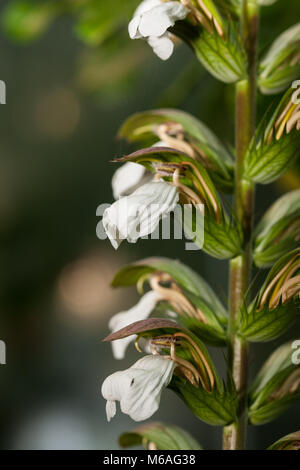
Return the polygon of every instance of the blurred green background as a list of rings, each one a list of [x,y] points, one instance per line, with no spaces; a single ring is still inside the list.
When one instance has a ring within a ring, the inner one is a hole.
[[[109,160],[130,150],[126,143],[116,140],[115,135],[123,120],[133,112],[160,106],[174,106],[191,112],[213,128],[226,143],[233,143],[233,88],[220,84],[208,75],[185,46],[179,46],[171,59],[165,63],[156,58],[145,42],[128,40],[126,27],[139,0],[107,2],[103,0],[66,0],[43,2],[19,2],[2,0],[0,6],[0,45],[1,69],[0,78],[7,84],[7,104],[0,107],[1,150],[0,167],[0,229],[1,277],[0,338],[7,344],[7,365],[0,367],[0,448],[8,449],[118,449],[117,438],[120,433],[134,427],[135,423],[120,413],[107,425],[105,414],[105,403],[100,394],[101,383],[108,373],[130,366],[139,357],[132,346],[124,362],[113,361],[110,346],[100,341],[108,333],[107,322],[111,315],[132,305],[138,299],[135,290],[111,290],[109,283],[114,274],[123,264],[150,255],[175,256],[199,271],[213,286],[222,299],[226,298],[227,263],[213,260],[201,252],[184,252],[184,241],[140,241],[135,245],[122,244],[117,253],[108,242],[96,239],[96,209],[99,204],[112,201],[110,181],[116,167]],[[181,425],[191,432],[207,450],[221,447],[221,430],[199,422],[170,390],[163,394],[160,410],[153,418]],[[276,4],[262,11],[261,50],[268,46],[277,34],[300,19],[299,0],[279,0]],[[249,429],[249,449],[264,448],[283,435],[299,429],[299,405],[269,425]],[[287,190],[300,186],[300,166],[294,168],[274,186],[259,186],[257,194],[257,220],[277,196]],[[299,325],[275,342],[251,347],[251,377],[271,351],[285,340],[300,337]],[[222,369],[224,363],[222,351],[211,350],[218,367]],[[260,115],[272,99],[259,96]]]

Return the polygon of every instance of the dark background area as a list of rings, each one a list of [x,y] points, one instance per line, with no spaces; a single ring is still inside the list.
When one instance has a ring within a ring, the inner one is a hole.
[[[115,272],[124,264],[147,256],[158,255],[178,258],[198,271],[214,288],[221,298],[226,299],[228,263],[212,259],[203,253],[184,251],[184,241],[155,241],[141,240],[135,245],[122,244],[116,252],[108,242],[96,239],[96,209],[99,204],[112,201],[111,177],[116,167],[109,160],[129,150],[129,146],[115,138],[118,128],[127,116],[134,112],[161,106],[175,106],[192,113],[211,127],[227,143],[233,143],[233,87],[220,84],[208,75],[185,46],[180,46],[168,62],[161,62],[142,41],[130,41],[126,33],[126,25],[132,13],[124,13],[124,28],[120,30],[126,49],[120,57],[110,58],[110,47],[115,39],[111,35],[102,43],[92,47],[79,40],[74,31],[74,17],[66,14],[56,20],[38,40],[23,44],[14,40],[2,30],[0,34],[1,79],[7,84],[7,104],[0,107],[1,152],[0,157],[0,338],[7,344],[7,364],[0,367],[0,447],[12,449],[116,449],[118,434],[134,427],[135,423],[120,413],[107,425],[105,414],[105,403],[100,394],[101,383],[108,374],[131,365],[138,357],[132,345],[125,360],[118,362],[113,359],[109,345],[100,341],[108,332],[107,321],[115,313],[130,307],[138,298],[135,290],[114,290],[108,285]],[[207,450],[221,447],[221,430],[201,423],[170,390],[163,394],[160,410],[153,418],[180,425],[192,433]],[[300,19],[299,0],[279,0],[275,5],[263,10],[261,26],[262,50],[283,30]],[[265,448],[279,437],[299,429],[299,404],[277,420],[265,426],[249,428],[248,446],[253,449]],[[277,196],[289,189],[300,187],[300,167],[295,167],[274,185],[257,187],[257,220]],[[250,370],[252,377],[271,351],[286,340],[300,337],[299,324],[281,338],[270,343],[251,345]],[[211,350],[219,369],[224,367],[222,351]],[[273,98],[259,96],[259,114]],[[0,17],[9,2],[0,1]]]

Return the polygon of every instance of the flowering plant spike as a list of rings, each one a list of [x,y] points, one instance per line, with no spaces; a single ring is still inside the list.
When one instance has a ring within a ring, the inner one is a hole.
[[[136,147],[131,153],[113,160],[117,167],[112,180],[114,201],[103,213],[103,228],[115,249],[125,240],[135,243],[164,229],[167,221],[175,220],[192,242],[193,250],[203,250],[207,255],[230,262],[228,299],[223,303],[203,276],[180,261],[156,256],[133,262],[119,270],[112,282],[113,288],[135,286],[140,297],[133,306],[114,315],[109,322],[110,335],[104,341],[111,342],[115,359],[124,359],[128,348],[135,347],[140,356],[133,365],[111,374],[103,382],[101,391],[105,401],[108,422],[116,415],[117,406],[135,421],[143,421],[158,413],[162,394],[174,392],[199,420],[210,425],[223,427],[223,449],[237,450],[246,448],[246,431],[248,424],[261,425],[273,420],[300,399],[300,353],[296,348],[300,341],[289,342],[277,348],[261,368],[252,384],[248,383],[249,344],[279,339],[299,319],[300,289],[300,193],[297,189],[279,197],[255,225],[255,184],[269,184],[283,175],[300,155],[300,105],[299,24],[290,27],[276,39],[259,59],[259,15],[261,6],[269,6],[270,12],[276,0],[144,0],[136,8],[128,25],[129,38],[144,40],[163,61],[169,59],[180,39],[191,48],[196,59],[217,79],[235,86],[235,148],[230,135],[225,143],[203,122],[185,111],[169,108],[155,109],[136,113],[123,122],[118,135]],[[119,441],[121,446],[141,445],[148,450],[173,449],[201,449],[201,445],[185,430],[173,423],[165,424],[156,421],[140,425],[122,434]],[[227,348],[224,370],[228,379],[223,382],[205,345]],[[256,125],[257,94],[282,94],[278,101],[266,110],[260,124]],[[299,449],[299,431],[277,440],[269,449],[288,450]],[[254,265],[269,269],[254,277],[251,272]]]

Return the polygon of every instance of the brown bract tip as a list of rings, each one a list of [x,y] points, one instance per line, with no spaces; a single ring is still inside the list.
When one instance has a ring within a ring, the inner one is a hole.
[[[132,335],[137,334],[148,331],[159,329],[170,329],[182,330],[182,327],[175,322],[176,321],[160,318],[149,318],[149,319],[138,321],[131,324],[125,327],[120,330],[109,335],[102,341],[109,342],[127,337]]]

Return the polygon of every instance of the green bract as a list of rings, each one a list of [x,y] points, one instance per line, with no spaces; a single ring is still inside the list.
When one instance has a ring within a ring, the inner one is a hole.
[[[133,284],[137,284],[141,290],[146,282],[154,289],[156,288],[162,295],[165,299],[154,312],[154,315],[159,313],[167,317],[170,310],[177,313],[177,322],[186,327],[210,344],[215,345],[225,345],[227,340],[226,334],[227,318],[227,313],[223,306],[215,294],[203,278],[186,266],[178,261],[170,260],[166,258],[149,258],[136,263],[132,264],[122,269],[116,276],[112,284],[114,286],[128,286]],[[190,315],[185,310],[185,305],[179,303],[178,298],[173,295],[175,293],[174,288],[179,289],[181,294],[189,303],[192,311],[199,315]]]
[[[261,91],[266,94],[278,93],[286,89],[300,74],[300,54],[299,50],[300,40],[300,22],[290,28],[279,36],[274,42],[270,49],[260,63],[258,83]]]
[[[241,322],[239,330],[239,333],[249,341],[252,342],[265,342],[273,340],[282,335],[290,328],[291,328],[296,319],[297,314],[299,314],[299,306],[298,302],[292,300],[285,305],[281,305],[273,309],[268,308],[268,306],[264,306],[261,310],[257,310],[255,302],[247,309],[244,307],[241,311]]]
[[[289,168],[299,155],[300,145],[299,116],[298,118],[298,99],[299,89],[290,88],[284,96],[270,119],[264,118],[251,142],[244,164],[244,177],[257,183],[266,184],[270,183],[278,178]]]
[[[297,431],[281,438],[271,445],[267,450],[300,450],[300,431]]]
[[[142,426],[137,427],[129,432],[123,433],[119,438],[119,443],[121,447],[125,448],[133,446],[143,445],[144,448],[154,450],[200,450],[202,449],[200,445],[188,432],[177,426],[155,422],[153,423],[148,423]]]
[[[282,256],[288,252],[299,246],[300,232],[300,190],[295,190],[284,195],[275,202],[268,210],[262,218],[256,228],[254,236],[254,259],[257,266],[262,267],[270,266]]]
[[[228,17],[228,13],[233,17],[238,20],[240,13],[241,15],[241,6],[242,8],[241,0],[215,0],[215,2],[223,16],[224,17]]]
[[[191,25],[185,21],[181,22],[179,21],[171,30],[179,37],[187,43],[194,51],[197,57],[204,67],[217,79],[226,83],[234,83],[247,77],[247,62],[246,57],[239,34],[234,23],[230,21],[229,24],[224,23],[223,35],[221,36],[214,26],[212,31]]]
[[[265,282],[252,303],[248,307],[244,306],[241,310],[241,318],[239,333],[250,341],[269,341],[282,335],[293,323],[299,313],[299,290],[300,256],[300,248],[289,253],[278,260],[270,271]]]
[[[203,123],[188,113],[174,109],[158,109],[135,114],[126,120],[119,132],[119,136],[125,138],[130,142],[141,142],[145,144],[151,144],[162,140],[171,147],[180,147],[191,155],[205,167],[217,187],[224,191],[232,191],[233,185],[233,157],[228,149],[223,145],[215,134]]]
[[[263,424],[272,420],[279,416],[288,406],[300,399],[300,365],[293,364],[292,359],[292,355],[293,351],[291,342],[282,346],[273,353],[265,363],[250,388],[249,397],[249,419],[251,423],[256,425]]]
[[[230,424],[236,420],[237,414],[237,394],[233,387],[228,389],[220,382],[214,390],[209,393],[202,389],[198,389],[194,387],[186,381],[177,377],[174,377],[169,386],[184,402],[190,409],[196,417],[210,425],[221,426],[225,426]]]
[[[180,202],[186,210],[175,213],[175,217],[184,229],[185,234],[198,246],[211,255],[219,259],[224,259],[233,257],[240,253],[242,241],[240,226],[234,218],[230,218],[225,209],[213,183],[206,169],[199,163],[182,151],[164,147],[151,147],[133,153],[116,161],[124,162],[130,161],[144,165],[148,170],[155,172],[157,176],[176,185],[174,178],[177,174],[178,182],[178,189],[180,196]],[[204,215],[200,210],[199,204],[204,206]]]

